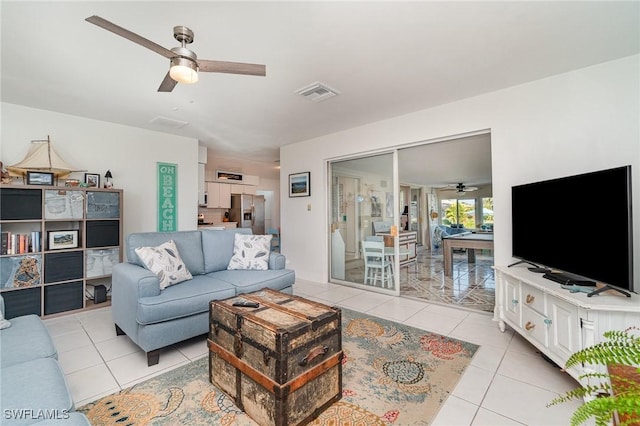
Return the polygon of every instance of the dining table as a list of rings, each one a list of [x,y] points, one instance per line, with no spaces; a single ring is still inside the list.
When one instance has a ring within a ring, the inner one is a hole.
[[[464,233],[443,237],[444,272],[445,276],[452,276],[453,272],[453,250],[457,248],[460,249],[467,249],[468,263],[475,263],[475,249],[482,249],[493,250],[493,233]]]

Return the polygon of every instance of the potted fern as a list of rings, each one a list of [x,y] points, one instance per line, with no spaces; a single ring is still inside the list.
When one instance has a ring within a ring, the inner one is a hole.
[[[583,374],[580,379],[595,379],[596,384],[590,384],[573,390],[551,401],[548,406],[554,405],[576,399],[592,398],[587,401],[574,412],[571,419],[571,426],[578,426],[594,416],[597,426],[610,424],[613,418],[617,425],[640,425],[640,367],[640,336],[638,327],[631,327],[623,331],[609,331],[604,333],[606,340],[575,353],[568,359],[565,368],[569,368],[583,363],[587,364],[607,366],[607,373],[600,373],[596,372]]]

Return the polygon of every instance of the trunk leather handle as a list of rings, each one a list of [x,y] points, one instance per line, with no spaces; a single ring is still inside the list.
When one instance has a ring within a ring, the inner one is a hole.
[[[318,346],[318,347],[311,349],[309,352],[299,363],[300,366],[305,366],[314,359],[319,356],[322,356],[326,354],[329,350],[330,349],[326,346]]]

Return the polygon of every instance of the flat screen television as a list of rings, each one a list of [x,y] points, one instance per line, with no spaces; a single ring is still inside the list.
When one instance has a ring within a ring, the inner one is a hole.
[[[633,284],[633,243],[632,218],[631,166],[615,168],[521,185],[512,186],[512,253],[513,257],[544,267],[570,274],[573,278],[596,281],[622,289],[637,292]]]

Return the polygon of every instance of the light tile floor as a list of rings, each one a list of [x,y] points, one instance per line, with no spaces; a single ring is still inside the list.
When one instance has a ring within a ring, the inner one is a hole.
[[[569,376],[542,359],[533,347],[511,330],[501,333],[490,314],[465,310],[414,300],[394,297],[342,286],[297,280],[293,290],[295,294],[330,305],[335,305],[367,313],[481,345],[468,368],[432,424],[445,426],[466,425],[567,425],[571,414],[578,404],[570,403],[547,408],[546,404],[558,394],[576,387],[577,383]],[[59,357],[77,407],[207,355],[206,337],[202,336],[173,346],[162,351],[158,366],[147,367],[145,354],[125,336],[116,336],[111,316],[109,307],[45,320],[47,326],[59,351]],[[393,426],[402,425],[401,420]]]
[[[423,246],[418,246],[416,262],[402,266],[399,270],[399,280],[401,296],[409,298],[423,299],[444,304],[488,312],[492,312],[495,304],[495,283],[493,266],[493,257],[491,251],[477,250],[475,263],[469,263],[467,253],[453,253],[453,273],[450,277],[444,275],[444,266],[442,248],[428,250]],[[347,263],[346,276],[348,282],[364,283],[364,265],[362,259],[354,259]]]

